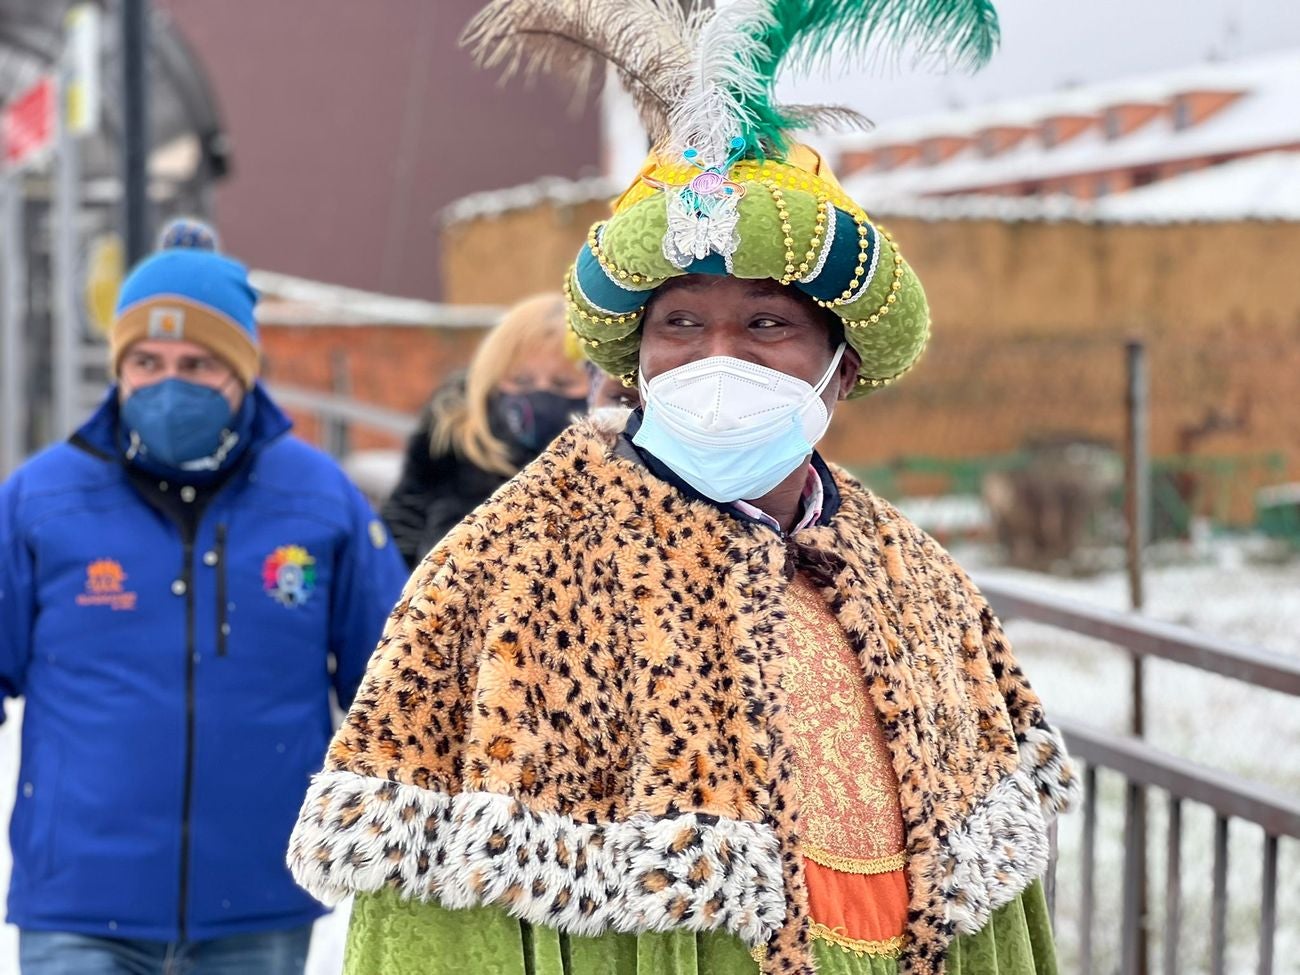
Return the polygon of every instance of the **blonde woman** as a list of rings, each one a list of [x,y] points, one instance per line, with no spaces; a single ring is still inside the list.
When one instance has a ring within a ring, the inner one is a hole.
[[[436,391],[408,445],[401,480],[382,511],[400,551],[411,568],[451,528],[544,449],[567,426],[573,415],[585,412],[589,380],[584,372],[565,352],[565,304],[559,294],[543,294],[514,305],[481,342],[467,370],[452,377]]]

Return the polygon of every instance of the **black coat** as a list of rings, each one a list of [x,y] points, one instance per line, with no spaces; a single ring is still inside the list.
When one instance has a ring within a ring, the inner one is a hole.
[[[453,451],[431,455],[432,413],[426,408],[419,426],[408,441],[400,480],[382,511],[398,549],[412,569],[443,536],[508,480],[508,476],[480,468]]]

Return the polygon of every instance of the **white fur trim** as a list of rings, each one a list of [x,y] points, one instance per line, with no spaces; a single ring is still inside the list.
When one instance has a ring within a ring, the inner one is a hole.
[[[596,436],[607,442],[615,438],[625,430],[632,411],[628,406],[608,406],[598,408],[589,412],[584,419],[594,430]]]
[[[765,943],[784,921],[786,910],[778,839],[769,825],[689,814],[659,819],[644,815],[598,825],[579,823],[558,814],[534,812],[510,796],[483,792],[450,795],[344,771],[331,771],[314,777],[289,844],[288,864],[298,884],[325,903],[334,903],[349,893],[394,887],[407,897],[438,901],[450,909],[497,903],[522,919],[586,937],[608,931],[727,930],[752,946]]]
[[[1073,805],[1080,788],[1059,733],[1047,725],[1031,729],[1019,744],[1020,766],[975,807],[961,825],[946,836],[941,886],[948,903],[948,916],[957,934],[975,934],[989,922],[992,912],[1010,902],[1047,869],[1050,853],[1048,825],[1057,815]]]

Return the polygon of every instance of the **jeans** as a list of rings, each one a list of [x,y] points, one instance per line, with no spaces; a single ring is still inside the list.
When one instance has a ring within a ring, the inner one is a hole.
[[[204,941],[159,942],[142,940],[109,938],[70,933],[22,930],[20,934],[20,968],[22,975],[303,975],[312,929],[309,924],[295,929],[233,936]]]

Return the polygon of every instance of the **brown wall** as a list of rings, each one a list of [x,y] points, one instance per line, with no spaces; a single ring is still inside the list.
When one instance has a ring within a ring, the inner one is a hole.
[[[336,367],[346,377],[352,398],[365,403],[414,414],[426,403],[435,387],[453,370],[466,365],[483,332],[479,329],[422,328],[406,326],[262,326],[260,330],[265,358],[264,376],[268,382],[325,392],[332,390]],[[354,431],[353,446],[357,449],[399,446],[401,439],[359,427]],[[311,442],[321,443],[321,432],[313,415],[292,410],[298,434]]]
[[[156,0],[160,11],[174,20],[209,77],[231,144],[233,172],[219,187],[214,208],[228,250],[253,266],[378,292],[433,299],[439,298],[437,213],[444,205],[469,193],[522,183],[541,175],[579,177],[599,167],[599,120],[594,106],[575,115],[567,89],[544,78],[531,87],[516,80],[502,87],[495,72],[479,71],[457,44],[458,35],[483,0]]]

